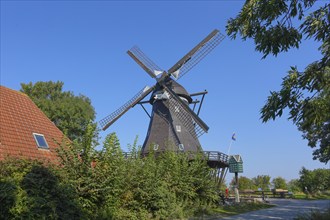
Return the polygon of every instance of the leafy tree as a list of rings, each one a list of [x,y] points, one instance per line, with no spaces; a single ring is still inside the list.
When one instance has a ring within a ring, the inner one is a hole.
[[[302,190],[305,191],[306,187],[309,193],[315,193],[319,191],[323,191],[328,190],[330,189],[330,170],[328,169],[321,169],[309,170],[303,167],[300,172],[300,174],[299,183]]]
[[[256,189],[256,188],[253,181],[249,178],[244,176],[239,176],[238,180],[239,186],[238,185],[239,190],[246,190],[250,189],[252,190]],[[233,186],[237,183],[235,183],[235,178],[234,176],[230,184],[232,186]]]
[[[330,138],[328,134],[330,133],[330,18],[330,4],[326,1],[319,3],[320,7],[315,6],[316,0],[292,0],[288,1],[284,0],[247,0],[236,18],[229,18],[227,25],[227,33],[230,37],[235,39],[238,33],[244,40],[251,38],[255,41],[256,50],[262,53],[264,58],[271,54],[277,56],[279,53],[288,51],[291,48],[298,48],[303,38],[311,39],[321,43],[319,50],[322,55],[321,59],[316,61],[312,61],[303,71],[299,71],[297,67],[291,67],[287,76],[283,78],[282,87],[278,92],[272,91],[266,103],[261,110],[261,119],[264,122],[281,117],[284,109],[289,109],[289,115],[288,119],[292,121],[303,134],[303,138],[307,139],[309,147],[316,148],[313,153],[313,159],[317,159],[322,162],[327,163],[330,159]]]
[[[273,179],[272,182],[274,189],[285,189],[289,188],[287,186],[286,180],[284,178],[280,177],[277,177]]]
[[[260,188],[264,191],[265,191],[269,190],[270,182],[271,177],[268,175],[258,175],[258,176],[253,178],[252,181],[253,181],[255,186],[259,189]]]
[[[299,180],[297,179],[293,179],[289,181],[287,185],[288,185],[288,190],[292,192],[301,192],[301,188],[299,182]]]
[[[54,124],[72,140],[76,140],[80,141],[84,134],[87,124],[95,119],[95,111],[91,104],[90,99],[83,95],[76,96],[70,91],[63,91],[63,87],[64,83],[59,81],[55,82],[50,81],[46,82],[37,82],[34,84],[31,82],[27,84],[22,83],[20,91],[28,95],[32,100],[48,117]]]

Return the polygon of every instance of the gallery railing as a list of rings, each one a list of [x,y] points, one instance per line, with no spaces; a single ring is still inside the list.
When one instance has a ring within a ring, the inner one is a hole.
[[[228,155],[221,152],[215,151],[204,151],[202,152],[206,160],[210,162],[220,162],[224,164],[228,164],[228,163],[229,156]],[[124,157],[127,158],[136,157],[138,154],[134,156],[131,152],[123,152]],[[196,154],[193,152],[189,152],[189,156],[190,155]],[[177,153],[182,153],[182,151],[178,151]],[[157,152],[157,154],[163,153],[161,152]]]

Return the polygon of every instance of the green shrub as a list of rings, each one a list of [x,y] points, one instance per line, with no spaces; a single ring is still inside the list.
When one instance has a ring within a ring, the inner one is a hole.
[[[33,160],[23,160],[10,158],[0,162],[0,190],[1,194],[0,198],[1,204],[1,219],[43,219],[47,218],[52,219],[82,219],[82,215],[80,207],[77,205],[72,188],[68,187],[67,185],[61,184],[61,180],[52,167]]]
[[[16,201],[16,194],[17,188],[14,183],[8,181],[2,180],[0,182],[0,200],[1,204],[0,209],[0,219],[4,219],[13,217],[10,211],[11,208],[15,205]]]
[[[215,206],[217,200],[216,185],[210,174],[210,169],[201,155],[193,155],[169,151],[158,155],[151,154],[142,158],[135,142],[131,148],[131,156],[127,158],[124,157],[120,147],[118,138],[114,133],[107,136],[101,150],[95,151],[92,142],[93,127],[88,127],[86,134],[80,145],[62,142],[57,150],[61,163],[56,166],[35,161],[14,159],[0,161],[0,184],[1,218],[8,219],[22,218],[27,219],[138,219],[178,219],[187,218],[194,215],[202,210],[208,210]]]

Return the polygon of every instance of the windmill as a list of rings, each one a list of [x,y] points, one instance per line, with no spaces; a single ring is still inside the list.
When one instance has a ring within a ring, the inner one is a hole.
[[[152,61],[136,46],[127,51],[128,55],[138,64],[153,78],[156,80],[156,84],[152,86],[147,86],[142,89],[132,98],[117,110],[100,121],[101,128],[105,130],[130,109],[141,102],[145,97],[152,94],[148,102],[152,105],[152,112],[150,116],[150,121],[148,131],[142,149],[142,154],[144,155],[151,151],[163,151],[169,149],[183,151],[197,152],[202,151],[198,138],[203,134],[208,131],[209,127],[206,124],[189,106],[193,101],[190,95],[183,86],[176,81],[186,74],[222,41],[225,37],[218,30],[214,30],[173,66],[167,71],[162,70]]]

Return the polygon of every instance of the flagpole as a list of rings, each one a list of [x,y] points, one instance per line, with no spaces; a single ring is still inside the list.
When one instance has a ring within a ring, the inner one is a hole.
[[[233,141],[231,138],[231,140],[229,146],[227,155],[229,156],[229,155]]]
[[[236,136],[235,132],[234,132],[231,138],[231,140],[229,146],[227,155],[229,156],[229,155],[233,141],[237,140],[236,139],[236,138],[235,134]]]

